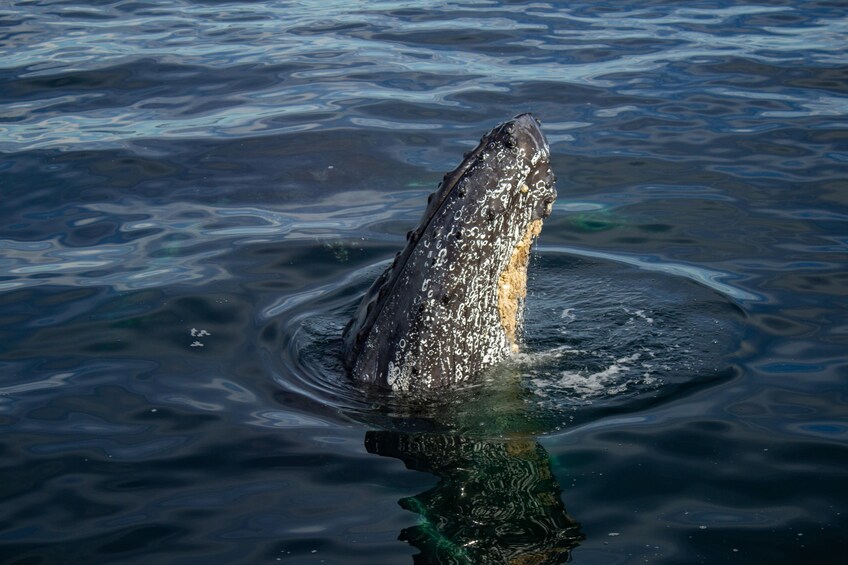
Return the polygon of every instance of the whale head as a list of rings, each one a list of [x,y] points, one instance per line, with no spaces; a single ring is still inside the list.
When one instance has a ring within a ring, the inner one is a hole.
[[[550,149],[537,121],[531,114],[523,114],[492,129],[452,172],[446,174],[438,189],[430,197],[423,216],[417,227],[408,233],[406,246],[367,292],[344,334],[344,363],[355,379],[392,389],[408,391],[442,388],[465,382],[509,356],[520,347],[530,247],[556,199],[555,178],[550,167]]]

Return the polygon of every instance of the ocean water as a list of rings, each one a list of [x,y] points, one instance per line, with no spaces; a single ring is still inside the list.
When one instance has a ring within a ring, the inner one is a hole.
[[[848,550],[848,14],[844,1],[554,2],[456,1],[286,2],[10,0],[0,10],[0,563],[290,563],[294,564],[499,563],[842,563]],[[531,260],[525,347],[515,359],[461,390],[412,399],[360,390],[340,369],[340,333],[367,287],[400,248],[438,182],[490,127],[526,110],[540,118],[550,143],[559,196]]]

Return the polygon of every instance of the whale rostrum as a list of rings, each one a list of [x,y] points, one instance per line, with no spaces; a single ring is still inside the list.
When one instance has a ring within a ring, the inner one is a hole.
[[[407,234],[407,245],[369,289],[344,333],[344,364],[355,379],[396,390],[409,391],[443,388],[466,381],[506,358],[520,346],[530,249],[556,199],[555,178],[550,167],[550,149],[537,121],[531,114],[523,114],[492,129],[452,172],[446,174],[438,189],[431,196],[419,225]]]

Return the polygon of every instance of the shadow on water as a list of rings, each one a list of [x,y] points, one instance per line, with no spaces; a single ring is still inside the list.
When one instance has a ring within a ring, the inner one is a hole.
[[[550,459],[544,448],[532,437],[519,437],[491,440],[470,437],[461,434],[407,433],[392,431],[368,431],[365,438],[365,445],[369,453],[400,459],[409,469],[435,474],[441,480],[433,489],[398,501],[403,508],[419,514],[419,525],[402,530],[399,538],[422,551],[413,558],[416,564],[559,564],[569,560],[571,550],[585,537],[578,522],[568,515],[561,498],[561,490],[552,471]]]

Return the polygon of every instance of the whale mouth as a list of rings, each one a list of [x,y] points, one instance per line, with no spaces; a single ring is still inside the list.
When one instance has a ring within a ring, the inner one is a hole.
[[[542,219],[538,219],[531,222],[522,238],[515,247],[506,267],[500,274],[498,282],[498,309],[500,316],[500,321],[506,335],[511,351],[516,354],[519,350],[519,338],[523,325],[524,318],[523,314],[527,291],[527,270],[529,263],[531,246],[542,230]]]

